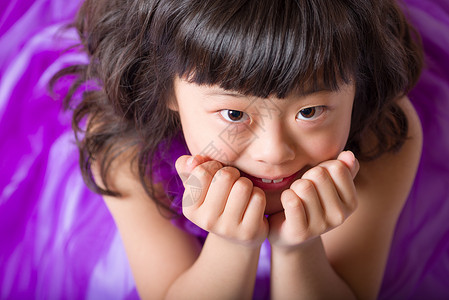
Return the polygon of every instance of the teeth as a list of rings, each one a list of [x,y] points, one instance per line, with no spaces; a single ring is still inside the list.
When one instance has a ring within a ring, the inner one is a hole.
[[[267,183],[279,183],[283,181],[283,178],[274,180],[267,179],[261,178],[262,182]]]

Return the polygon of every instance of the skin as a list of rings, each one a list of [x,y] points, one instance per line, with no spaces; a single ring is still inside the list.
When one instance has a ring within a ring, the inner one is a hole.
[[[185,185],[183,214],[191,221],[209,232],[204,247],[200,246],[195,238],[178,229],[160,214],[157,207],[141,188],[129,156],[124,155],[114,163],[110,178],[111,185],[123,194],[123,199],[104,197],[120,231],[141,298],[234,298],[251,298],[254,284],[261,243],[268,237],[272,247],[272,265],[271,284],[272,298],[375,299],[378,293],[396,222],[412,184],[419,159],[422,140],[419,120],[407,97],[398,100],[409,121],[409,138],[399,152],[386,154],[374,161],[360,164],[351,152],[342,151],[347,139],[354,96],[353,84],[342,85],[338,91],[312,91],[303,95],[291,95],[284,99],[258,99],[223,90],[215,86],[200,86],[175,78],[175,98],[169,108],[179,112],[186,141],[193,156],[182,156],[175,165]],[[279,189],[265,190],[255,186],[245,174],[272,179],[294,175],[288,185]],[[192,177],[201,188],[199,195],[193,197],[191,191]],[[228,110],[242,111],[247,115],[236,114],[238,122],[230,122]],[[209,151],[211,143],[216,151]]]
[[[186,142],[192,154],[206,153],[211,141],[218,150],[215,159],[198,155],[185,162],[183,157],[177,165],[178,172],[198,179],[202,187],[202,192],[192,205],[184,203],[184,215],[193,222],[209,232],[239,240],[239,234],[255,236],[254,240],[260,244],[267,236],[267,224],[262,215],[269,214],[270,240],[272,245],[295,246],[340,224],[357,207],[353,180],[358,170],[358,163],[352,153],[340,153],[346,143],[350,126],[350,118],[355,94],[353,85],[342,85],[338,92],[322,91],[306,96],[292,95],[283,100],[273,99],[266,101],[223,90],[218,87],[202,86],[178,79],[174,82],[177,98],[176,109],[179,113]],[[253,186],[251,181],[240,174],[239,170],[256,177],[282,178],[299,172],[291,186],[265,191]],[[247,233],[245,228],[236,228],[241,224],[255,227]],[[237,137],[230,140],[228,132],[240,131]],[[290,241],[290,236],[297,236],[296,241]],[[189,197],[189,185],[185,192]],[[250,139],[250,144],[241,142]],[[234,232],[227,232],[235,226]],[[238,116],[232,118],[231,112]]]
[[[272,178],[286,177],[299,171],[298,178],[307,170],[326,160],[335,159],[343,149],[346,143],[350,127],[350,120],[354,98],[354,85],[342,85],[339,92],[322,91],[306,96],[291,95],[282,100],[273,98],[266,101],[252,97],[246,97],[238,93],[225,91],[217,87],[199,86],[180,79],[175,79],[175,92],[178,96],[176,105],[171,108],[179,112],[184,135],[189,149],[193,155],[205,153],[209,158],[221,162],[223,166],[231,166],[255,177]],[[265,213],[270,214],[284,210],[279,200],[284,189],[266,192],[267,199]],[[243,111],[241,119],[236,122],[229,122],[228,110]],[[316,108],[316,113],[306,119],[300,112],[307,108]],[[211,145],[218,150],[209,152]],[[182,173],[187,170],[178,170]]]

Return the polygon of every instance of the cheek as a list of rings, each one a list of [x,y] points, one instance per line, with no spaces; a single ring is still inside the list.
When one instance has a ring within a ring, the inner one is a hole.
[[[237,159],[239,155],[225,143],[221,140],[217,138],[210,138],[206,137],[201,140],[198,139],[199,137],[192,141],[187,142],[188,147],[192,155],[200,155],[205,156],[218,161],[226,165],[230,164]]]
[[[224,164],[228,165],[237,159],[241,150],[233,145],[232,141],[227,137],[227,133],[221,128],[215,128],[212,126],[205,126],[200,122],[182,122],[182,127],[186,142],[190,152],[193,155],[202,155],[221,162]]]
[[[335,130],[328,130],[311,138],[313,142],[308,144],[305,149],[314,162],[319,163],[323,161],[328,160],[334,159],[343,151],[348,139],[349,131],[349,126],[343,126]]]

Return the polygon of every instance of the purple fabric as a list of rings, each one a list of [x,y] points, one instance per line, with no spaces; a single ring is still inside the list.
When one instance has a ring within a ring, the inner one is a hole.
[[[74,32],[58,34],[58,29],[74,15],[78,7],[78,1],[39,1],[2,1],[0,21],[0,81],[0,238],[0,299],[26,299],[103,298],[110,299],[137,298],[125,254],[112,219],[100,197],[90,192],[83,184],[78,165],[78,156],[70,126],[70,114],[60,112],[61,103],[52,99],[46,89],[47,80],[61,66],[83,60],[83,56],[72,51],[62,54],[62,50],[76,42]],[[61,95],[67,86],[67,81],[57,88]]]
[[[84,56],[72,51],[62,52],[76,40],[73,31],[59,32],[58,28],[74,16],[80,1],[49,0],[17,1],[2,2],[0,10],[0,256],[0,299],[33,298],[134,299],[138,298],[123,247],[112,219],[100,197],[92,193],[84,186],[78,167],[78,155],[70,128],[70,115],[60,111],[61,103],[52,99],[46,89],[47,80],[62,66],[85,60]],[[410,96],[422,120],[424,133],[424,148],[417,178],[398,224],[379,299],[432,299],[449,298],[449,161],[445,156],[449,154],[449,35],[449,2],[436,0],[407,0],[408,15],[422,35],[426,53],[427,67],[420,81]],[[269,270],[269,248],[264,248],[260,265],[263,274]],[[161,177],[168,178],[174,174],[173,163],[162,168]],[[201,235],[194,227],[179,218],[176,224]],[[66,90],[68,82],[62,82],[57,89],[60,95]],[[173,192],[180,193],[175,180],[171,182]],[[177,155],[180,148],[176,147],[171,154],[172,161]],[[267,282],[267,277],[259,282]]]
[[[412,191],[398,223],[379,299],[449,299],[449,161],[447,157],[449,153],[449,34],[449,1],[434,0],[430,1],[407,0],[408,12],[411,21],[422,35],[424,48],[426,56],[426,67],[418,84],[410,94],[410,98],[418,112],[421,120],[424,134],[424,146],[421,161]]]

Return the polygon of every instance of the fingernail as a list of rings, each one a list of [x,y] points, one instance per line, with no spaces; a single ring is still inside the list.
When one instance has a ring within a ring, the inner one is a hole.
[[[353,161],[355,161],[355,156],[353,152],[348,150],[349,151],[344,151],[350,154],[352,162]]]
[[[192,166],[195,158],[196,157],[192,156],[187,160],[187,165],[190,166]]]

